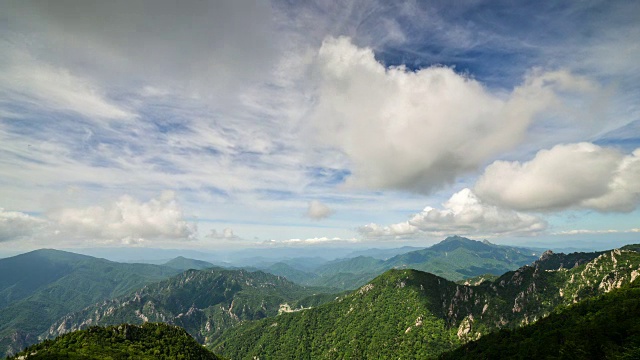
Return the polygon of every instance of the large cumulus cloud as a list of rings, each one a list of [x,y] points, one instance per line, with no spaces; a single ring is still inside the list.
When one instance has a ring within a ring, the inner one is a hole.
[[[501,208],[497,206],[484,203],[469,189],[463,189],[454,195],[444,203],[442,209],[427,207],[422,211],[412,216],[408,221],[386,226],[382,226],[375,224],[369,224],[359,228],[359,232],[367,238],[386,237],[396,237],[401,238],[405,237],[426,236],[440,237],[453,234],[471,236],[528,235],[532,235],[545,230],[547,226],[546,222],[538,217]]]
[[[62,209],[50,215],[58,231],[63,235],[86,239],[92,239],[110,241],[118,241],[127,244],[148,240],[160,240],[165,239],[172,240],[189,239],[194,237],[196,233],[195,225],[185,220],[183,212],[176,199],[174,192],[166,191],[159,196],[146,202],[142,202],[130,196],[122,196],[117,201],[105,206],[95,206],[84,208],[72,208]]]
[[[311,117],[318,144],[339,149],[349,157],[353,171],[346,183],[355,186],[378,189],[399,189],[427,193],[452,181],[461,174],[477,169],[483,162],[519,143],[536,116],[558,104],[557,91],[587,91],[592,89],[592,84],[565,71],[532,73],[521,85],[508,94],[497,94],[484,87],[481,83],[448,67],[434,66],[413,72],[403,67],[386,68],[376,60],[372,49],[356,47],[348,38],[326,38],[318,53],[315,66],[318,83],[316,102]]]
[[[604,212],[613,211],[627,212],[636,209],[640,201],[640,149],[636,149],[633,153],[626,155],[616,150],[589,143],[560,144],[548,150],[540,150],[531,161],[497,161],[488,166],[474,187],[479,196],[492,203],[518,210],[547,211],[575,208],[593,209]]]

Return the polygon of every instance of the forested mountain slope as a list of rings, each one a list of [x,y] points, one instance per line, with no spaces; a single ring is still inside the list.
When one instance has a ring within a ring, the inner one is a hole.
[[[295,313],[243,324],[228,331],[210,345],[216,353],[236,359],[246,359],[255,356],[263,358],[409,358],[435,356],[445,351],[453,349],[461,344],[502,328],[515,328],[535,321],[548,315],[560,306],[565,306],[602,294],[633,282],[640,274],[640,254],[632,251],[613,250],[602,254],[585,253],[572,255],[569,263],[566,255],[547,253],[532,265],[504,274],[492,282],[486,281],[476,286],[460,285],[431,274],[414,270],[390,270],[359,289],[330,303]]]
[[[457,360],[496,359],[500,358],[517,359],[546,359],[555,358],[578,359],[640,359],[640,284],[638,279],[629,286],[625,286],[598,297],[587,299],[551,315],[533,324],[513,330],[503,330],[486,335],[455,350],[441,355],[442,360]]]
[[[112,325],[122,323],[140,324],[146,322],[164,322],[183,327],[200,342],[214,341],[225,329],[244,320],[255,320],[270,316],[277,315],[279,311],[291,311],[297,307],[314,305],[318,301],[327,301],[321,296],[315,296],[321,289],[302,287],[283,278],[259,271],[251,272],[244,270],[227,270],[215,268],[204,270],[190,270],[164,281],[149,285],[128,295],[105,301],[75,313],[69,314],[51,326],[43,336],[51,338],[61,334],[95,325]]]
[[[144,264],[125,264],[63,251],[43,249],[0,260],[0,358],[10,354],[38,341],[37,336],[48,328],[52,322],[69,312],[79,310],[98,301],[122,295],[149,283],[165,279],[179,272],[178,270],[163,266]]]
[[[139,359],[146,360],[167,359],[202,360],[216,360],[221,359],[205,348],[196,341],[182,328],[158,323],[147,323],[141,326],[124,324],[116,326],[104,327],[93,327],[61,336],[53,340],[46,340],[41,343],[30,347],[10,359],[30,359],[35,360],[44,359],[84,359],[88,360],[111,359]]]
[[[179,256],[163,264],[165,266],[173,268],[178,270],[183,271],[191,269],[199,270],[203,269],[216,267],[216,265],[206,261],[199,260],[187,258]]]

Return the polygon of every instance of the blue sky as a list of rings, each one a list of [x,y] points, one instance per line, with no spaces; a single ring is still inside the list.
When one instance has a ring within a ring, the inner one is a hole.
[[[638,241],[640,192],[640,43],[640,3],[624,1],[539,2],[487,1],[365,1],[181,2],[179,6],[170,1],[92,2],[70,0],[63,2],[4,2],[0,26],[0,242],[12,248],[130,246],[214,249],[275,246],[377,246],[427,245],[453,234],[519,245],[604,246]]]

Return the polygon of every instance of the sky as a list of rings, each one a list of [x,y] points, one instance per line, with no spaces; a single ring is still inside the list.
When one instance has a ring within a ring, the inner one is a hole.
[[[94,1],[66,0],[53,2],[0,0],[0,189],[0,248],[15,250],[45,248],[132,247],[215,249],[333,246],[374,247],[425,246],[452,234],[524,246],[612,247],[640,241],[640,20],[640,2],[631,1],[361,1]]]

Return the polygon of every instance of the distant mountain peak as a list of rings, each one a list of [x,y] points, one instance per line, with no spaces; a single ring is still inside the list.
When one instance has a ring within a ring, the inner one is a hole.
[[[475,241],[468,238],[456,235],[452,235],[454,236],[450,236],[443,240],[441,243],[443,242],[460,241]]]
[[[545,250],[541,255],[539,260],[542,261],[544,261],[550,258],[554,253],[552,250]]]
[[[471,248],[486,247],[487,245],[482,242],[476,240],[472,240],[468,238],[460,236],[454,235],[455,236],[450,236],[438,243],[431,246],[430,249],[437,251],[452,251],[456,249],[461,247],[466,248]]]

